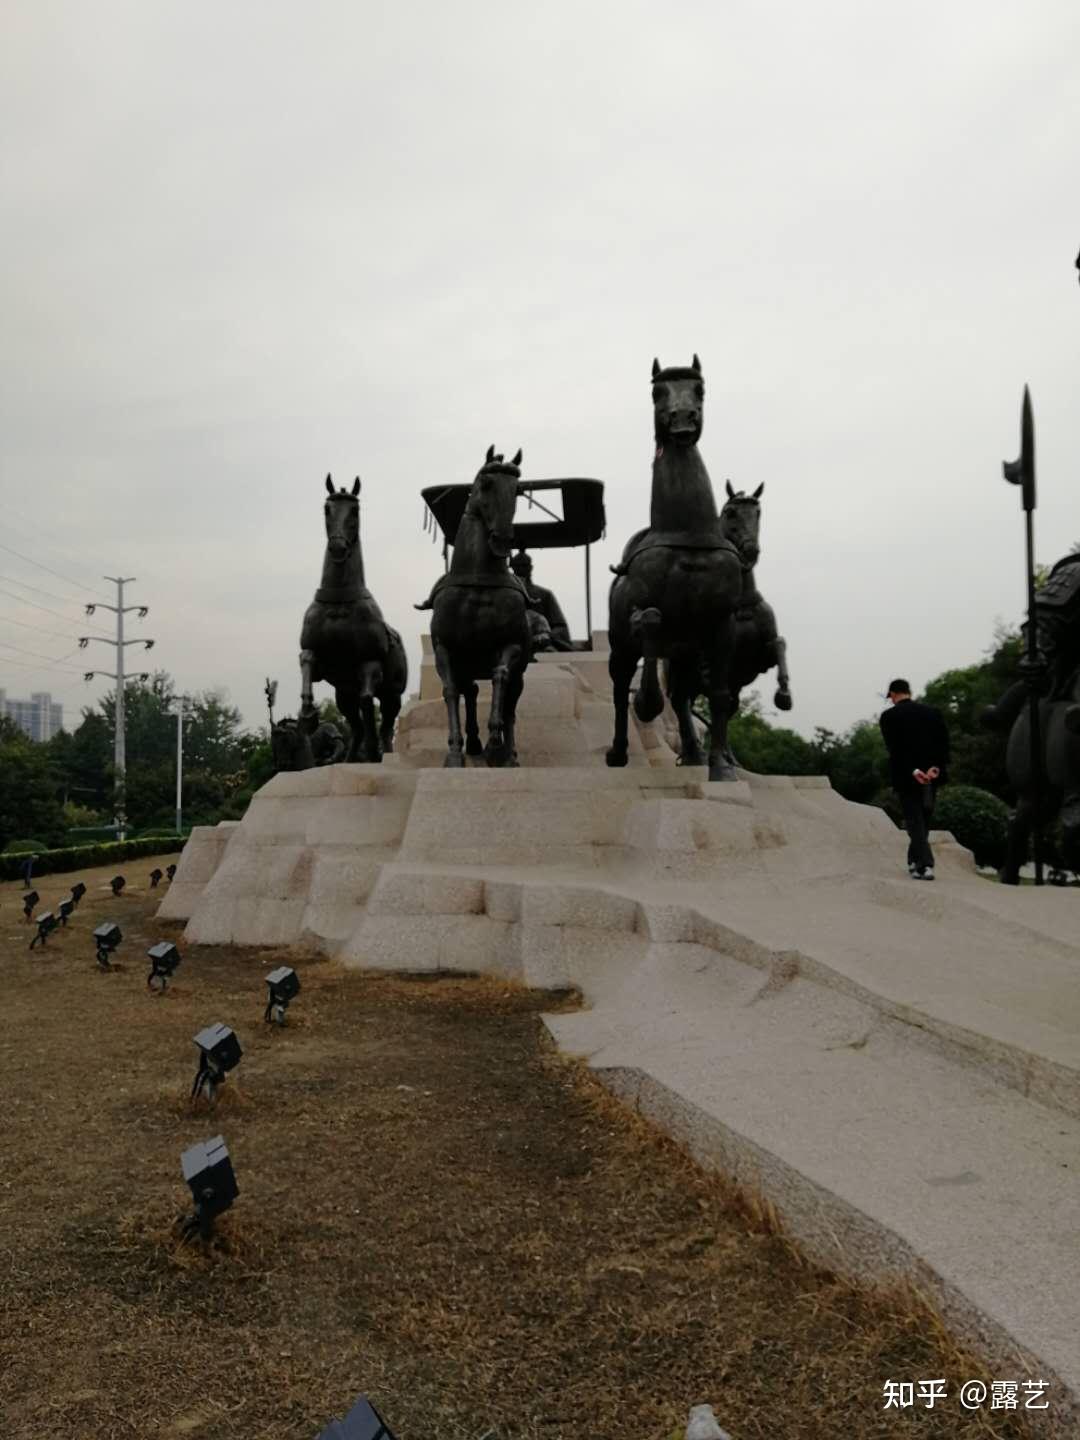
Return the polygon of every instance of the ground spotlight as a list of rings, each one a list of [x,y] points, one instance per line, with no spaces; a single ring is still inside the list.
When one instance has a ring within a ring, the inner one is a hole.
[[[266,976],[266,982],[269,988],[269,996],[264,1018],[266,1022],[273,1021],[280,1025],[284,1025],[286,1011],[290,1002],[300,992],[300,981],[294,969],[282,965]]]
[[[366,1398],[361,1397],[348,1413],[342,1421],[334,1421],[319,1435],[318,1440],[395,1440],[394,1436],[374,1406]]]
[[[181,1157],[183,1178],[190,1188],[194,1202],[194,1213],[184,1219],[182,1232],[186,1241],[198,1233],[204,1241],[211,1239],[214,1219],[229,1209],[239,1192],[230,1158],[223,1137],[219,1135],[207,1141],[198,1143],[184,1152]]]
[[[31,951],[39,942],[43,947],[48,936],[59,924],[57,917],[51,912],[46,912],[36,918],[37,932],[29,944]]]
[[[119,945],[122,939],[122,933],[119,925],[114,922],[104,922],[93,931],[93,939],[95,943],[98,966],[104,971],[111,969],[110,958]]]
[[[218,1087],[224,1083],[227,1073],[238,1064],[243,1052],[237,1037],[231,1028],[219,1022],[205,1028],[194,1037],[194,1043],[200,1048],[200,1064],[192,1087],[191,1098],[196,1099],[205,1086],[209,1103],[214,1104]]]
[[[147,954],[151,961],[152,967],[147,983],[152,988],[158,988],[162,992],[166,989],[168,978],[172,976],[182,958],[175,945],[171,942],[162,941],[148,948]]]
[[[150,885],[152,889],[157,887],[163,877],[163,873],[160,868],[154,868],[150,874]]]
[[[75,902],[69,898],[60,902],[58,909],[59,915],[59,923],[64,927],[66,927],[67,922],[75,908]]]
[[[169,881],[171,883],[175,876],[177,867],[175,863],[170,863],[166,868],[166,874]]]
[[[76,908],[86,892],[86,885],[82,882],[78,882],[71,887],[71,896]]]
[[[31,921],[33,911],[39,902],[40,896],[36,890],[32,890],[23,897],[24,920],[28,923]]]
[[[119,897],[126,885],[126,881],[124,875],[116,875],[109,883],[114,897]]]

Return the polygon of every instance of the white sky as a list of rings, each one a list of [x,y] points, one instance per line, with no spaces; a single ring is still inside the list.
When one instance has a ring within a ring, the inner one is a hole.
[[[323,478],[361,476],[367,578],[388,619],[406,634],[416,686],[422,599],[442,564],[421,526],[421,486],[471,480],[489,443],[524,451],[526,476],[596,476],[606,483],[608,539],[594,551],[594,624],[606,625],[607,565],[647,517],[651,448],[650,364],[703,360],[707,389],[703,453],[715,485],[765,486],[760,582],[789,641],[796,728],[843,727],[880,709],[879,690],[897,672],[920,684],[946,667],[973,662],[1024,602],[1020,496],[1000,479],[1000,462],[1017,454],[1021,387],[1032,384],[1039,451],[1038,555],[1051,561],[1080,538],[1080,293],[1072,263],[1080,242],[1080,10],[1072,0],[1037,3],[627,3],[322,3],[37,2],[6,8],[0,32],[0,303],[0,684],[11,696],[50,687],[69,716],[109,682],[82,683],[88,665],[114,666],[105,645],[72,656],[82,608],[102,573],[134,575],[154,652],[129,651],[129,664],[166,667],[186,689],[224,685],[250,724],[262,723],[264,676],[281,681],[279,710],[296,707],[299,622],[320,576]],[[585,628],[580,551],[536,555],[536,579],[557,589],[577,635]]]

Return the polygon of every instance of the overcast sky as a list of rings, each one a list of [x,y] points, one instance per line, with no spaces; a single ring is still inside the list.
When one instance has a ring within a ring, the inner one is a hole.
[[[1080,294],[1073,262],[1080,240],[1080,9],[1073,0],[1038,3],[634,3],[328,3],[36,0],[4,7],[1,50],[0,683],[13,696],[48,687],[65,702],[68,727],[109,682],[81,682],[90,663],[113,669],[108,646],[71,654],[101,574],[137,576],[129,598],[152,611],[132,629],[158,641],[128,661],[168,669],[185,689],[224,686],[250,725],[263,721],[263,677],[279,678],[281,710],[296,708],[299,624],[321,574],[323,476],[363,480],[362,530],[368,581],[389,621],[405,633],[416,686],[422,599],[442,562],[421,526],[423,485],[471,480],[489,443],[524,451],[526,477],[595,476],[605,482],[609,536],[594,552],[594,624],[606,626],[607,566],[649,514],[652,358],[679,365],[700,354],[707,384],[703,454],[715,485],[765,486],[759,580],[788,639],[797,729],[842,728],[881,709],[880,690],[899,671],[920,685],[946,667],[974,662],[1024,603],[1020,496],[1000,478],[1001,459],[1017,454],[1022,385],[1032,384],[1039,452],[1038,556],[1051,561],[1080,539]],[[536,579],[557,590],[577,635],[585,631],[579,551],[537,555]]]

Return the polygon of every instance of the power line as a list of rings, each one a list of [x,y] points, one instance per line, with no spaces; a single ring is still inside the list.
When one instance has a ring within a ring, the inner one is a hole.
[[[73,623],[68,616],[62,615],[48,607],[40,606],[37,602],[31,601],[0,587],[0,594],[4,594],[24,605],[41,611],[69,623]],[[106,632],[99,631],[103,636]],[[87,627],[94,629],[98,627]]]
[[[0,575],[0,579],[9,584],[14,584],[20,587],[59,601],[66,604],[81,607],[86,603],[73,597],[60,596],[52,592],[30,584],[15,577]]]
[[[21,621],[11,617],[0,615],[0,622],[12,624],[56,638],[73,639],[78,637],[77,632],[58,632],[42,627],[32,625],[27,622]]]
[[[31,557],[24,554],[7,545],[0,544],[0,549],[5,551],[46,572],[68,583],[89,593],[100,597],[104,592],[86,585],[81,582],[54,570]]]
[[[37,652],[25,650],[20,647],[12,645],[8,642],[4,642],[0,641],[0,647],[12,650],[17,653],[27,655],[54,663],[58,663],[63,660],[69,658],[78,652],[72,651],[69,655],[60,657],[54,657]]]

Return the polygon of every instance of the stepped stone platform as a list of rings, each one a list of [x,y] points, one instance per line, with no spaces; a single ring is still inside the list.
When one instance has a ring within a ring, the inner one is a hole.
[[[946,836],[935,836],[939,877],[933,886],[911,882],[904,871],[904,839],[881,811],[844,802],[821,777],[759,777],[712,785],[704,770],[677,767],[662,724],[634,736],[630,766],[610,771],[602,763],[612,721],[601,635],[592,653],[547,657],[528,672],[519,734],[522,769],[444,771],[445,713],[425,664],[419,697],[404,711],[399,753],[380,766],[347,765],[274,777],[257,795],[242,823],[193,833],[160,914],[185,919],[192,943],[309,944],[354,965],[384,969],[490,971],[539,987],[579,986],[586,1008],[547,1019],[557,1044],[584,1057],[605,1083],[710,1163],[766,1195],[813,1257],[866,1279],[901,1273],[934,1298],[954,1327],[986,1356],[998,1378],[1049,1380],[1053,1415],[1080,1422],[1080,931],[1075,891],[1001,888],[976,874],[970,855]]]

